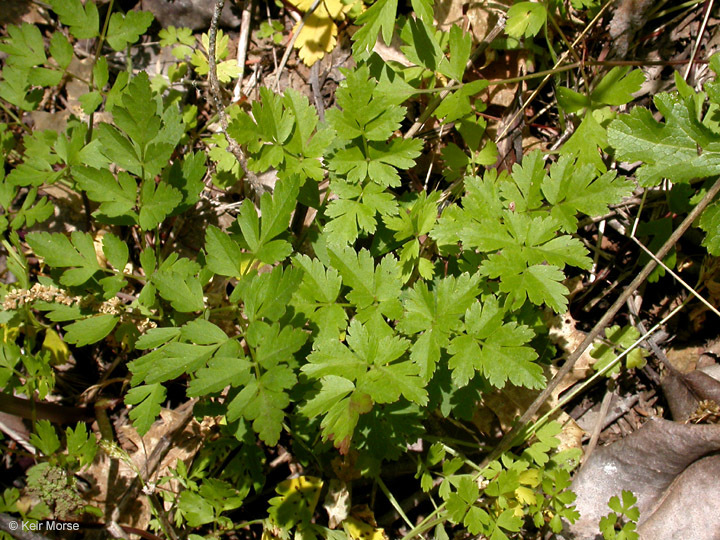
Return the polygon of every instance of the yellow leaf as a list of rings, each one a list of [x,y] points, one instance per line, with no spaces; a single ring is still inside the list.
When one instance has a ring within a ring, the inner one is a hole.
[[[351,540],[388,540],[387,536],[382,528],[376,528],[364,522],[352,517],[349,517],[343,521],[343,526],[346,532],[349,536]]]
[[[515,493],[517,500],[524,504],[532,505],[536,504],[536,497],[534,491],[526,487],[522,486],[516,489]],[[521,513],[522,515],[522,508]]]
[[[60,365],[65,363],[69,356],[69,349],[66,344],[55,331],[51,329],[47,329],[45,332],[45,337],[41,349],[50,353],[50,361],[51,365]]]
[[[306,18],[304,26],[300,31],[294,45],[299,51],[299,56],[307,66],[311,66],[328,52],[332,51],[335,46],[338,29],[334,21],[344,19],[346,13],[352,9],[353,3],[345,5],[339,0],[324,0],[317,7],[314,12]],[[313,0],[296,0],[291,2],[302,11],[306,11],[312,6]],[[293,29],[293,33],[297,32],[300,23],[298,22]]]
[[[535,487],[540,483],[539,469],[529,469],[520,473],[519,478],[519,482],[524,485]]]
[[[280,482],[275,489],[279,496],[271,499],[269,513],[275,524],[281,527],[287,527],[300,521],[310,521],[318,502],[323,483],[320,478],[309,476],[301,476]]]
[[[4,324],[0,326],[3,330],[3,343],[9,344],[15,342],[20,333],[20,329],[15,326],[9,326]]]

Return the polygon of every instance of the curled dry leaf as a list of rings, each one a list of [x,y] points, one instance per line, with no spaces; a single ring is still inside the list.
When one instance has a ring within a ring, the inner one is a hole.
[[[624,490],[632,491],[637,498],[640,515],[638,531],[641,537],[656,540],[686,538],[695,540],[716,539],[720,530],[720,507],[716,504],[720,493],[720,456],[715,455],[720,449],[720,424],[696,425],[681,422],[697,420],[698,406],[709,408],[708,404],[716,406],[720,395],[720,382],[703,371],[694,371],[688,374],[672,373],[663,380],[663,388],[675,420],[651,419],[637,431],[620,441],[595,451],[573,481],[572,489],[577,495],[576,506],[582,517],[575,523],[566,527],[573,539],[596,538],[599,519],[608,513],[607,501]],[[711,415],[702,419],[717,418]]]
[[[349,515],[350,511],[350,493],[347,484],[341,480],[333,479],[329,483],[329,488],[323,504],[328,514],[328,524],[329,528],[334,529],[338,527]]]
[[[571,539],[593,539],[597,537],[599,519],[609,512],[607,504],[611,497],[625,490],[632,491],[638,500],[640,531],[653,530],[653,536],[640,536],[657,540],[684,538],[699,540],[716,538],[720,527],[720,507],[708,508],[703,499],[717,502],[720,491],[720,461],[716,456],[706,457],[720,449],[720,425],[689,425],[661,419],[652,419],[623,440],[596,450],[573,481],[572,490],[577,494],[576,507],[582,517],[568,528]],[[706,479],[698,483],[702,474]],[[659,532],[660,525],[665,528]]]
[[[156,421],[145,436],[141,438],[133,426],[129,424],[118,427],[118,441],[133,464],[119,458],[116,473],[109,478],[107,471],[116,470],[108,466],[109,458],[105,452],[100,453],[93,463],[83,474],[95,488],[93,494],[93,504],[112,510],[115,503],[121,500],[125,492],[137,476],[136,470],[144,470],[147,458],[152,455],[153,450],[162,439],[175,431],[182,414],[174,410],[163,409],[160,420]],[[174,439],[172,446],[158,466],[154,475],[146,480],[153,483],[167,474],[170,467],[175,467],[178,459],[189,465],[201,446],[213,424],[213,419],[207,417],[201,424],[193,418]],[[147,526],[151,518],[150,504],[145,496],[134,497],[124,508],[118,519],[119,523],[143,529]],[[176,492],[181,488],[176,483],[172,483],[168,488]]]
[[[702,370],[696,370],[689,373],[672,373],[663,378],[662,385],[674,420],[681,422],[687,421],[697,409],[700,402],[707,400],[720,404],[720,381]]]

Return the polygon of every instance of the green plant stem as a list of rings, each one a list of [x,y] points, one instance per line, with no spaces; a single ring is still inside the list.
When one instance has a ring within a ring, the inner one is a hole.
[[[436,526],[445,522],[447,520],[443,517],[437,517],[433,518],[433,515],[440,511],[442,509],[443,511],[446,503],[442,503],[439,507],[405,535],[401,540],[409,540],[418,536],[426,531],[428,531]]]
[[[410,139],[415,135],[430,117],[437,108],[447,96],[450,91],[445,89],[429,103],[423,111],[418,119],[405,134],[403,138]],[[496,37],[502,32],[505,27],[506,20],[506,16],[501,16],[496,26],[492,29],[478,46],[472,52],[468,61],[468,65],[472,66],[474,62],[487,48]],[[460,81],[451,81],[455,83]]]
[[[604,67],[627,66],[661,66],[684,65],[689,63],[689,60],[664,61],[642,61],[620,60],[612,60],[610,61],[586,61],[582,63],[575,62],[549,69],[521,76],[503,79],[488,81],[488,86],[494,86],[514,83],[551,76],[578,68],[582,65],[587,66],[600,66]],[[470,83],[459,83],[441,87],[414,90],[413,94],[431,94],[460,89]],[[707,63],[707,60],[696,60],[695,63]]]
[[[379,475],[374,478],[380,488],[395,510],[409,527],[412,527],[412,523],[409,519],[396,499],[390,491]]]
[[[567,38],[562,30],[553,16],[549,14],[548,16],[551,23],[560,36],[562,40],[579,66],[582,77],[585,83],[585,92],[588,96],[590,92],[590,82],[582,61],[574,47]]]
[[[10,109],[8,108],[2,100],[0,100],[0,106],[6,114],[12,118],[17,124],[23,128],[26,132],[31,133],[32,131],[30,127],[22,123],[21,119]]]

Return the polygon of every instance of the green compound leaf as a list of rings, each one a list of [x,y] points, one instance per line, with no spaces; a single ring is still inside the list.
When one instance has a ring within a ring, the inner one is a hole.
[[[462,81],[466,66],[470,56],[472,45],[472,38],[471,34],[465,32],[458,26],[454,24],[450,29],[449,44],[449,60],[443,59],[440,64],[439,71],[450,78],[458,81]]]
[[[216,325],[204,319],[196,319],[188,322],[182,327],[180,335],[182,339],[199,345],[211,345],[215,344],[219,345],[225,343],[229,338],[222,329]]]
[[[358,238],[360,231],[371,233],[375,232],[377,225],[376,213],[382,216],[390,216],[398,213],[398,205],[393,194],[386,192],[382,186],[372,183],[368,184],[364,187],[358,184],[352,184],[342,180],[331,181],[331,190],[338,195],[338,199],[331,201],[326,211],[327,215],[333,219],[326,226],[326,230],[335,241],[347,244],[352,242]]]
[[[188,395],[192,397],[199,396],[203,396],[222,391],[226,387],[230,386],[234,387],[243,386],[251,379],[251,372],[252,364],[244,358],[222,357],[214,357],[209,362],[206,368],[199,369],[196,373],[196,378],[189,383],[188,390]]]
[[[480,496],[478,485],[469,476],[465,475],[460,478],[456,491],[451,493],[447,499],[447,503],[448,517],[453,523],[465,525],[470,533],[476,535],[492,522],[490,517],[485,511],[478,507],[474,506]]]
[[[127,264],[129,257],[129,249],[127,244],[111,233],[106,233],[103,237],[103,253],[110,264],[117,270],[122,272]]]
[[[383,40],[386,44],[391,42],[397,13],[397,0],[378,0],[372,6],[359,16],[356,23],[362,27],[353,35],[353,56],[360,60],[369,56],[377,40],[378,33],[381,33]]]
[[[43,93],[43,89],[38,89],[30,90],[29,75],[29,69],[6,65],[2,70],[0,80],[0,97],[24,111],[31,111],[36,109],[42,99]]]
[[[579,166],[586,164],[591,164],[601,173],[606,172],[607,168],[602,158],[601,151],[606,149],[608,145],[607,132],[597,120],[594,113],[589,113],[584,116],[582,121],[568,141],[560,148],[560,156],[566,156],[572,159],[576,159]]]
[[[247,340],[250,346],[255,348],[254,360],[263,368],[268,370],[273,368],[282,362],[288,363],[294,363],[293,355],[305,344],[307,336],[302,330],[288,326],[281,326],[277,323],[270,325],[262,321],[256,321],[249,326],[247,334]]]
[[[406,23],[402,27],[400,34],[401,39],[406,45],[401,47],[402,51],[412,63],[418,66],[422,66],[432,72],[439,71],[441,63],[445,61],[443,68],[447,67],[447,62],[443,55],[443,51],[438,40],[438,34],[432,29],[430,25],[421,19],[415,18],[408,18]]]
[[[399,127],[405,113],[405,108],[394,103],[396,99],[377,90],[377,81],[370,77],[369,67],[364,65],[355,70],[343,70],[346,78],[337,91],[337,101],[341,109],[332,109],[326,113],[329,125],[335,129],[338,136],[344,139],[351,140],[361,137],[369,141],[376,141],[385,142]]]
[[[72,61],[73,53],[73,49],[71,44],[62,32],[53,32],[53,34],[50,38],[50,45],[48,50],[55,61],[57,62],[61,69],[66,69]]]
[[[174,327],[159,327],[150,329],[142,336],[138,339],[135,345],[138,350],[152,349],[166,343],[172,339],[180,335],[180,328]]]
[[[390,334],[372,333],[359,321],[355,320],[350,323],[347,333],[347,345],[333,339],[315,343],[313,352],[308,356],[308,363],[300,368],[308,377],[321,380],[321,392],[304,406],[304,414],[326,414],[323,424],[324,438],[333,440],[336,447],[346,450],[356,424],[358,415],[370,411],[373,403],[394,403],[403,397],[420,405],[426,404],[427,398],[424,381],[419,375],[419,367],[411,361],[401,359],[409,347],[409,341]],[[354,411],[350,407],[361,407]],[[360,400],[354,406],[353,400]]]
[[[243,278],[237,285],[231,296],[231,303],[241,299],[244,304],[244,315],[250,323],[264,318],[269,321],[278,321],[286,311],[290,299],[302,280],[302,272],[294,268],[284,268],[278,265],[270,273],[252,274]]]
[[[378,313],[392,319],[398,319],[403,311],[399,300],[403,282],[401,276],[401,269],[396,259],[391,255],[386,255],[376,267],[372,257],[368,251],[363,249],[358,252],[348,246],[328,246],[328,253],[332,266],[339,272],[344,284],[350,286],[352,290],[347,295],[347,299],[358,308],[357,319],[364,322],[371,318],[374,314]]]
[[[98,342],[105,338],[115,327],[119,320],[119,317],[109,314],[103,314],[79,320],[64,327],[65,332],[64,339],[67,343],[83,346]]]
[[[97,131],[103,155],[124,169],[147,181],[152,181],[168,164],[176,147],[184,133],[184,123],[177,106],[173,103],[163,109],[162,100],[152,91],[147,73],[143,71],[129,81],[128,85],[113,98],[112,114],[115,126],[103,123],[98,126]],[[109,94],[105,108],[110,109],[111,96]]]
[[[134,405],[130,411],[129,416],[138,432],[142,437],[148,432],[160,412],[162,403],[166,400],[166,391],[163,385],[156,383],[157,384],[144,385],[138,386],[129,390],[124,398],[127,405]]]
[[[368,179],[384,187],[396,187],[400,185],[400,178],[396,169],[406,170],[413,167],[422,147],[422,141],[415,139],[394,139],[389,142],[371,142],[368,146],[368,154],[364,155],[364,150],[357,146],[351,146],[337,152],[328,163],[328,167],[336,174],[343,176],[351,183],[359,183]]]
[[[616,106],[623,105],[629,103],[633,98],[632,94],[638,91],[645,81],[645,77],[642,71],[638,69],[630,71],[631,67],[622,67],[618,66],[613,68],[605,75],[592,92],[590,98],[593,103]]]
[[[292,252],[292,246],[285,240],[276,238],[287,230],[290,221],[290,217],[297,203],[297,197],[301,182],[298,176],[293,175],[278,182],[272,196],[266,192],[261,198],[260,211],[262,218],[258,217],[257,208],[248,200],[244,201],[237,219],[237,224],[243,233],[243,237],[252,254],[261,261],[267,264],[271,264],[284,259]],[[234,249],[225,241],[225,249]]]
[[[0,46],[0,51],[4,52],[8,55],[5,61],[7,66],[14,66],[22,68],[30,68],[34,66],[44,64],[47,59],[44,48],[43,36],[37,26],[25,23],[19,27],[10,24],[7,30],[9,37],[5,38]]]
[[[137,190],[136,180],[124,171],[118,172],[117,179],[108,169],[96,169],[88,167],[75,167],[72,174],[79,187],[87,193],[89,199],[101,204],[95,212],[96,215],[114,218],[121,216],[128,216],[136,223],[137,215],[133,210],[136,204]]]
[[[68,426],[65,431],[68,455],[75,457],[81,466],[89,465],[93,460],[98,448],[96,440],[94,436],[89,434],[85,423],[78,422],[74,429]]]
[[[25,238],[36,254],[44,258],[48,265],[58,268],[75,267],[65,271],[60,280],[63,284],[73,286],[83,284],[93,276],[101,268],[97,258],[92,238],[89,234],[74,230],[69,240],[65,235],[58,233],[51,234],[46,232],[31,233]]]
[[[197,277],[169,270],[160,270],[152,276],[152,282],[156,287],[161,297],[170,302],[173,308],[180,312],[194,312],[204,309],[203,290],[200,281]]]
[[[465,333],[453,338],[447,350],[452,355],[449,361],[454,383],[459,386],[465,386],[477,371],[481,374],[495,387],[503,388],[506,382],[530,388],[541,388],[545,382],[542,368],[534,362],[538,354],[527,344],[535,334],[527,327],[513,322],[504,323],[504,310],[499,307],[498,300],[494,297],[489,297],[482,303],[476,302],[467,311],[465,318]]]
[[[594,173],[594,168],[591,164],[579,165],[569,158],[561,157],[550,169],[550,175],[545,177],[542,183],[542,191],[548,202],[552,204],[551,215],[560,222],[563,230],[571,233],[577,230],[577,214],[583,214],[594,216],[602,215],[608,212],[608,205],[619,203],[623,197],[628,196],[632,193],[634,186],[630,181],[622,177],[616,179],[616,171],[610,171],[597,178]]]
[[[490,255],[488,259],[482,263],[480,271],[493,279],[500,278],[500,291],[507,293],[510,304],[513,309],[519,309],[528,298],[535,305],[547,304],[557,313],[563,313],[567,308],[568,302],[566,296],[569,291],[562,283],[565,278],[564,274],[557,266],[537,264],[528,267],[522,259],[522,253],[517,249],[508,248],[498,255]]]
[[[539,3],[527,2],[519,2],[512,5],[507,13],[507,22],[505,26],[505,32],[510,36],[517,38],[524,37],[528,38],[537,35],[546,23],[548,14],[545,5]]]
[[[285,415],[284,409],[289,405],[290,399],[286,391],[294,386],[297,381],[296,376],[292,369],[285,365],[279,365],[265,372],[258,378],[253,377],[233,399],[229,404],[227,410],[227,419],[231,422],[241,417],[252,422],[253,428],[263,442],[270,446],[276,445],[279,439]]]
[[[630,71],[630,67],[615,67],[608,72],[598,84],[589,96],[577,92],[560,86],[557,90],[558,103],[567,113],[576,113],[586,108],[595,109],[608,105],[616,106],[626,104],[633,100],[632,94],[640,89],[645,79],[643,73],[639,70]]]
[[[48,420],[38,420],[35,425],[35,429],[36,433],[30,435],[30,442],[46,456],[50,456],[60,449],[61,444],[59,438],[55,429]]]
[[[470,307],[480,292],[478,284],[480,278],[479,274],[470,275],[466,273],[457,278],[450,276],[435,281],[431,291],[426,282],[416,282],[413,289],[404,291],[403,300],[404,314],[398,325],[398,330],[408,335],[419,335],[411,347],[411,358],[420,368],[425,380],[429,380],[432,376],[443,349],[449,345],[451,333],[462,328],[461,318]]]
[[[172,342],[132,362],[130,368],[134,375],[133,380],[142,380],[149,384],[160,383],[174,379],[184,374],[193,373],[205,365],[218,348],[217,344],[202,346],[189,343]]]
[[[125,49],[128,45],[133,44],[138,40],[141,35],[145,33],[154,19],[152,13],[145,11],[131,11],[126,14],[122,14],[118,12],[112,14],[109,25],[106,38],[108,43],[116,52]]]
[[[80,0],[50,0],[50,5],[52,9],[58,16],[62,24],[70,27],[70,31],[73,36],[78,39],[89,39],[99,36],[99,16],[97,8],[95,4],[92,0],[87,1],[84,7]]]
[[[296,310],[317,326],[318,330],[316,340],[339,337],[340,331],[346,327],[348,315],[342,307],[336,303],[343,282],[336,269],[326,267],[318,260],[312,260],[306,255],[298,254],[293,259],[293,266],[304,271],[302,283],[294,294],[292,303]]]
[[[658,185],[664,177],[674,182],[688,182],[697,178],[703,178],[720,174],[720,136],[698,120],[698,112],[694,95],[684,98],[676,94],[661,93],[655,96],[654,103],[665,119],[663,123],[655,120],[650,110],[639,107],[611,122],[608,128],[608,141],[615,150],[615,155],[619,159],[631,162],[641,160],[644,164],[638,169],[637,178],[641,185],[646,187]]]
[[[147,181],[143,183],[140,193],[140,208],[138,222],[142,230],[153,229],[165,220],[181,202],[183,198],[182,193],[175,188],[163,182],[157,184]]]
[[[351,440],[361,414],[369,413],[372,408],[372,400],[368,395],[356,390],[354,383],[343,377],[330,375],[320,379],[320,391],[299,408],[300,413],[309,418],[313,418],[324,415],[321,425],[324,441],[332,440],[335,446],[343,453],[348,453]]]
[[[207,262],[208,268],[218,275],[234,277],[242,275],[246,265],[249,261],[250,257],[248,254],[244,254],[237,242],[233,240],[230,236],[211,224],[206,230],[205,241],[205,248],[207,255]]]

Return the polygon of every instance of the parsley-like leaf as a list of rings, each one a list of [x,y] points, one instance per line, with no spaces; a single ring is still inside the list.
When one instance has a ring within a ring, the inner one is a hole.
[[[262,374],[258,379],[253,378],[233,399],[228,405],[227,418],[231,422],[241,417],[252,422],[253,428],[267,445],[272,446],[277,445],[282,429],[282,423],[285,417],[284,409],[289,405],[290,400],[286,390],[294,386],[297,379],[292,369],[285,365],[279,365]]]
[[[659,184],[664,177],[674,182],[688,182],[697,178],[703,178],[720,174],[720,136],[699,121],[696,103],[694,96],[684,98],[677,94],[662,93],[655,96],[654,104],[665,119],[664,123],[655,120],[651,111],[641,107],[634,108],[630,114],[622,115],[608,126],[608,141],[615,150],[616,158],[630,162],[641,160],[644,164],[638,169],[637,178],[641,185],[647,187]]]
[[[328,253],[333,267],[338,270],[343,279],[343,283],[350,286],[352,290],[347,295],[348,300],[357,306],[358,310],[357,315],[358,320],[366,321],[375,313],[380,313],[390,318],[398,318],[403,313],[399,299],[402,286],[401,271],[397,261],[392,255],[388,255],[382,259],[379,265],[375,267],[373,259],[369,252],[363,249],[358,252],[348,246],[328,246]]]
[[[70,27],[70,31],[73,36],[78,39],[88,39],[93,38],[99,35],[99,14],[94,1],[87,1],[84,6],[80,0],[50,0],[50,4],[52,9],[58,16],[62,24]]]
[[[46,232],[32,233],[27,236],[27,242],[39,256],[43,257],[51,267],[75,267],[65,271],[60,280],[63,284],[72,286],[84,284],[101,268],[97,258],[92,238],[89,234],[74,230],[70,239],[59,233],[51,234]]]
[[[166,391],[162,384],[154,384],[137,386],[129,390],[125,397],[126,404],[135,406],[130,410],[129,415],[135,427],[140,435],[143,436],[147,433],[159,414],[161,409],[161,404],[165,401],[166,395]]]
[[[544,178],[542,185],[542,190],[547,200],[552,206],[551,215],[560,222],[564,231],[574,233],[577,229],[577,214],[582,213],[592,216],[602,215],[608,211],[608,205],[620,202],[623,197],[631,194],[634,186],[630,181],[624,178],[616,178],[616,171],[610,171],[597,178],[594,173],[594,167],[589,164],[577,166],[570,158],[561,157],[550,169],[550,175]]]
[[[342,280],[335,268],[327,268],[318,260],[312,260],[306,255],[298,254],[293,259],[293,265],[304,271],[302,283],[293,296],[293,305],[306,318],[316,324],[318,331],[316,339],[337,338],[341,329],[345,328],[347,320],[347,313],[336,301],[341,290]]]
[[[371,52],[376,42],[379,31],[382,35],[383,41],[388,45],[391,41],[396,18],[397,6],[397,0],[378,0],[358,18],[356,22],[362,27],[353,35],[353,56],[357,59],[362,59],[367,57]]]
[[[431,291],[425,282],[416,282],[413,289],[405,291],[403,302],[405,314],[398,324],[398,329],[407,335],[419,335],[411,347],[411,359],[419,365],[426,380],[430,379],[434,372],[442,350],[447,347],[452,333],[460,329],[462,325],[461,318],[470,307],[480,292],[478,285],[479,275],[463,274],[457,278],[450,276],[435,281]]]
[[[106,38],[108,43],[115,51],[119,51],[136,42],[142,34],[146,32],[155,17],[149,11],[131,11],[123,15],[117,11],[111,16]]]
[[[530,388],[541,388],[545,381],[541,367],[533,362],[537,357],[537,353],[527,345],[534,334],[528,327],[512,322],[507,323],[503,321],[504,313],[495,297],[489,297],[482,303],[476,302],[467,311],[465,318],[465,333],[453,338],[447,350],[452,355],[449,362],[454,383],[459,386],[465,386],[477,371],[487,378],[494,387],[503,388],[506,382]]]

